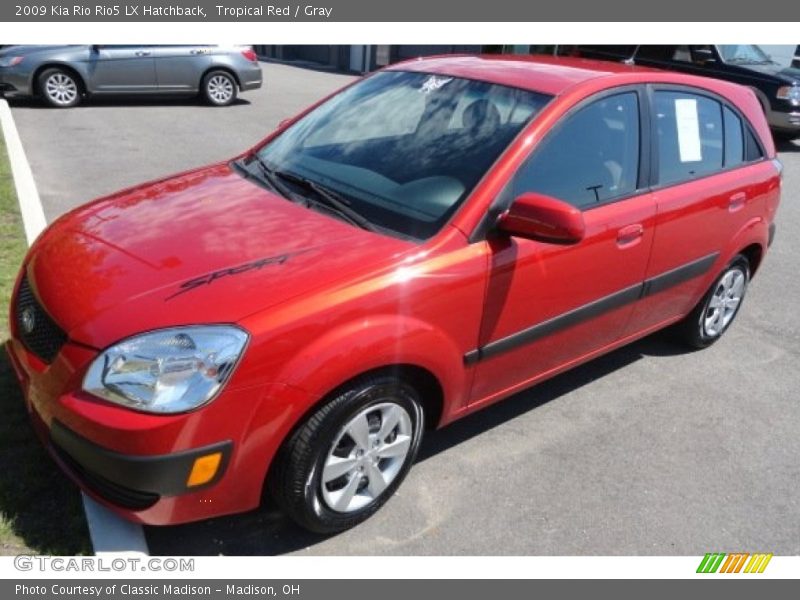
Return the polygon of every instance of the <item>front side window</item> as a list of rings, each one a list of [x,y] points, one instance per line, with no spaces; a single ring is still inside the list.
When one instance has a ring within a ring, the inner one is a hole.
[[[340,93],[307,115],[258,151],[259,158],[275,172],[304,178],[335,192],[345,200],[352,209],[377,226],[409,237],[424,239],[437,232],[512,140],[552,97],[531,91],[444,75],[397,71],[387,71],[369,77]]]
[[[655,96],[655,120],[658,149],[658,180],[660,184],[668,184],[692,179],[722,170],[723,162],[723,136],[722,107],[720,103],[707,97],[691,93],[667,91],[656,91]]]
[[[579,208],[587,208],[631,194],[637,189],[640,138],[638,100],[635,91],[601,98],[571,114],[544,139],[532,156],[516,175],[512,184],[515,197],[527,192],[536,192],[568,202]]]

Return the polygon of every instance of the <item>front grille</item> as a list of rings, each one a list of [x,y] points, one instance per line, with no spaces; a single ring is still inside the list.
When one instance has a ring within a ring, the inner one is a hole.
[[[118,506],[133,510],[141,510],[151,507],[159,500],[160,496],[156,493],[134,490],[110,481],[84,467],[56,443],[52,442],[55,453],[78,480],[97,495]]]
[[[20,284],[15,303],[15,318],[18,334],[25,347],[32,353],[48,364],[53,361],[67,340],[67,335],[50,317],[34,296],[26,276]]]

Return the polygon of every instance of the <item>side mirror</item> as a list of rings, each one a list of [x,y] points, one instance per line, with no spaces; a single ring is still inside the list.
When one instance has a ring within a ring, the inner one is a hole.
[[[580,242],[585,234],[585,226],[582,211],[563,201],[545,195],[534,193],[527,193],[518,197],[507,211],[500,215],[497,224],[498,229],[510,235],[547,243],[566,244],[574,244]]]
[[[96,54],[98,53],[100,49],[100,45],[90,45],[90,52],[94,54]]]

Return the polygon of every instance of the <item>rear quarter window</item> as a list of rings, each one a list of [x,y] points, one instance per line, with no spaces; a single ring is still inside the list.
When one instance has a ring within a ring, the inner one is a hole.
[[[724,142],[722,104],[706,96],[679,91],[656,91],[655,96],[655,114],[658,151],[658,165],[659,183],[663,185],[693,179],[719,171],[723,168]]]

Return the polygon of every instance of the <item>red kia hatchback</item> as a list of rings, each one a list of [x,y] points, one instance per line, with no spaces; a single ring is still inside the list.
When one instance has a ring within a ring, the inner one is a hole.
[[[772,239],[782,172],[762,110],[751,90],[721,81],[622,65],[567,59],[450,56],[403,63],[366,77],[287,122],[258,146],[233,160],[136,187],[87,204],[61,217],[35,242],[23,265],[12,301],[10,354],[36,428],[59,464],[85,491],[129,520],[153,524],[178,523],[254,509],[265,494],[301,525],[322,533],[351,527],[374,513],[396,491],[415,459],[424,428],[438,428],[515,392],[669,325],[696,349],[714,343],[730,326]]]

